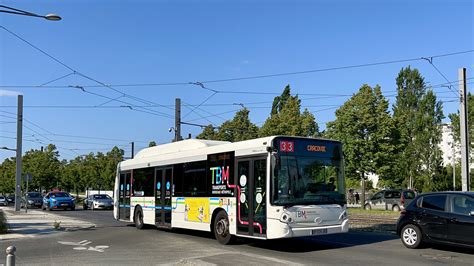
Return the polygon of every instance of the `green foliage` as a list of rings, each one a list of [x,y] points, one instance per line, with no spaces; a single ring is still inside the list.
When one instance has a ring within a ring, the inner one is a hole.
[[[59,158],[59,153],[57,150],[55,145],[49,144],[43,151],[39,150],[31,150],[26,152],[22,159],[23,169],[22,168],[23,175],[30,173],[33,177],[33,179],[29,186],[31,190],[36,189],[47,189],[55,187],[59,184],[59,177],[61,165]]]
[[[5,234],[7,233],[9,228],[8,225],[5,215],[1,209],[0,211],[0,234]]]
[[[232,120],[225,121],[217,130],[211,125],[205,127],[203,131],[196,137],[199,139],[220,140],[223,141],[229,141],[233,142],[246,140],[251,139],[258,137],[258,127],[250,121],[249,116],[250,111],[246,108],[244,108],[237,112]]]
[[[301,100],[296,96],[291,96],[291,89],[288,84],[281,95],[274,98],[274,99],[270,116],[259,130],[259,136],[262,137],[274,135],[302,136],[307,137],[315,137],[319,134],[318,129],[319,131],[314,115],[306,109],[301,114]]]
[[[47,190],[56,187],[66,191],[73,191],[77,193],[89,187],[97,189],[112,189],[114,185],[117,165],[123,159],[122,155],[123,151],[115,147],[110,151],[105,154],[99,152],[96,154],[91,153],[85,156],[79,156],[69,161],[59,161],[59,153],[53,144],[49,144],[44,151],[36,150],[27,151],[23,157],[23,175],[30,173],[33,177],[32,182],[29,183],[29,190]],[[0,193],[5,194],[14,193],[16,166],[15,158],[11,158],[5,160],[0,166]]]
[[[442,110],[442,103],[437,101],[436,97],[432,91],[425,88],[424,78],[420,74],[417,69],[412,70],[408,67],[401,70],[396,80],[398,92],[395,105],[393,107],[395,127],[396,131],[394,135],[397,146],[394,163],[391,173],[391,177],[394,182],[403,184],[409,186],[410,177],[412,177],[414,187],[421,191],[431,191],[434,187],[433,180],[442,168],[440,166],[442,162],[440,150],[438,144],[441,140],[441,122],[444,117]]]
[[[383,96],[379,86],[372,88],[367,85],[363,85],[358,92],[347,101],[336,112],[336,120],[327,124],[327,129],[326,136],[330,138],[340,140],[343,144],[346,165],[345,170],[347,176],[355,180],[359,180],[363,173],[374,173],[382,175],[387,171],[386,163],[390,160],[390,155],[394,148],[391,139],[393,127],[390,115],[388,111],[388,102]]]
[[[467,114],[468,120],[468,128],[470,144],[470,150],[473,151],[474,149],[474,95],[470,93],[468,95],[468,116]],[[448,115],[451,121],[454,131],[454,137],[455,139],[459,144],[460,140],[460,132],[459,111],[457,114],[453,113]]]
[[[3,195],[8,194],[14,192],[15,188],[15,180],[16,166],[16,162],[15,157],[11,157],[13,158],[8,158],[4,160],[4,161],[0,166],[0,191]]]
[[[148,147],[158,146],[156,145],[158,144],[154,141],[150,141],[148,145]]]

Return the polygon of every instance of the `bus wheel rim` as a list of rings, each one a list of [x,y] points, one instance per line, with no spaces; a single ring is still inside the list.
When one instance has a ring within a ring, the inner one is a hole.
[[[228,229],[228,225],[226,219],[221,219],[217,222],[216,227],[216,231],[218,235],[225,236],[227,233]]]

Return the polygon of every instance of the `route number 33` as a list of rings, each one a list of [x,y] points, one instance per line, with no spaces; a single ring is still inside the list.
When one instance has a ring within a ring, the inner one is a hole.
[[[281,141],[280,144],[280,151],[285,152],[294,152],[294,142],[290,141]]]

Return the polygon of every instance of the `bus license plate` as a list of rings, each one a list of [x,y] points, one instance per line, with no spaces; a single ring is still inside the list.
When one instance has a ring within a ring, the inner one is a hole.
[[[327,234],[327,230],[326,228],[324,229],[316,229],[312,230],[311,234],[314,235],[320,235]]]

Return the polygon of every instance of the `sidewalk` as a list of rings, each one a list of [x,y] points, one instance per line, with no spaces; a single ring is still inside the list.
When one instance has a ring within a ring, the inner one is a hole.
[[[54,213],[35,209],[29,209],[27,214],[23,208],[20,212],[15,212],[13,208],[7,207],[0,208],[4,212],[9,228],[9,233],[0,236],[0,240],[7,240],[28,237],[33,237],[45,234],[51,234],[59,232],[70,231],[78,229],[95,227],[95,224],[71,217],[62,216]],[[54,228],[55,221],[61,224],[58,229]]]

